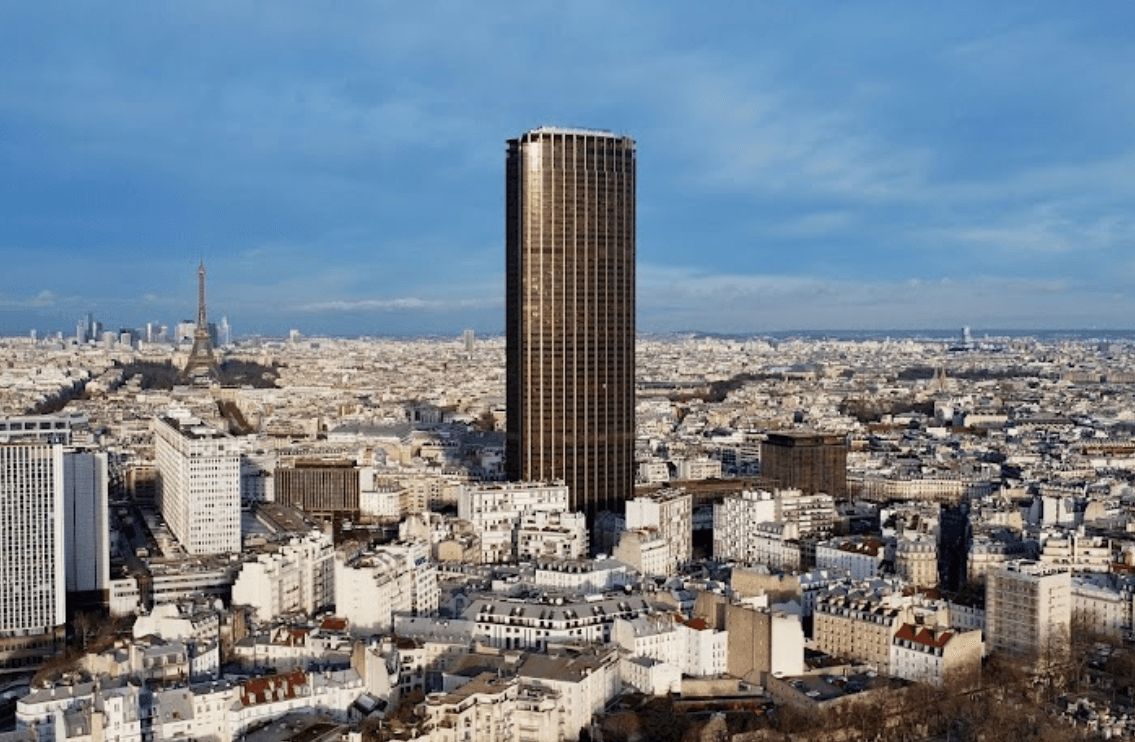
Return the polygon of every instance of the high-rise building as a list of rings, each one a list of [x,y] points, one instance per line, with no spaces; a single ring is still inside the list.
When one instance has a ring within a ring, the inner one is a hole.
[[[105,452],[65,451],[63,456],[65,549],[66,561],[66,589],[74,599],[73,604],[106,603],[109,584],[109,555],[110,549],[108,517],[108,458]]]
[[[194,555],[239,552],[241,548],[240,477],[240,455],[238,442],[231,436],[215,429],[188,415],[170,415],[154,418],[153,425],[156,461],[159,473],[157,500],[161,512],[173,534],[188,553]]]
[[[25,671],[53,655],[65,637],[66,607],[66,570],[64,527],[63,447],[60,440],[38,435],[39,418],[17,418],[4,421],[5,434],[0,443],[0,673]],[[25,426],[30,426],[37,433],[24,435]]]
[[[1062,567],[1026,560],[1014,560],[988,572],[986,579],[986,637],[991,650],[1041,660],[1051,659],[1067,651],[1072,612],[1071,573]]]
[[[619,509],[632,491],[634,470],[635,234],[636,153],[634,140],[601,131],[541,127],[508,141],[506,164],[506,204],[507,474],[512,480],[565,481],[570,489],[570,509],[587,511],[589,523],[598,511]]]
[[[838,499],[847,496],[847,438],[842,435],[790,431],[769,434],[761,446],[761,475],[768,479],[776,480],[780,487],[798,489],[807,494],[823,493]]]

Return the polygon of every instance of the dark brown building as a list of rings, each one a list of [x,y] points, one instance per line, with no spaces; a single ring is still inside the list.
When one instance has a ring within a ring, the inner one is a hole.
[[[569,485],[572,509],[587,511],[591,523],[598,511],[619,509],[632,492],[634,468],[635,234],[636,153],[634,140],[600,131],[540,127],[508,142],[506,165],[506,276],[507,414],[506,469],[511,480],[563,480]]]
[[[300,509],[308,513],[319,515],[356,515],[359,511],[360,487],[360,469],[351,463],[338,464],[297,462],[294,467],[276,469],[274,473],[275,503]]]
[[[847,441],[845,436],[839,435],[799,432],[769,433],[761,448],[761,474],[763,478],[777,481],[780,487],[798,489],[807,494],[825,493],[837,498],[847,497]]]

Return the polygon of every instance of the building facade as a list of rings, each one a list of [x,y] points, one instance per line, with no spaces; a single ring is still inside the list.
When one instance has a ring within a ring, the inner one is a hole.
[[[25,442],[0,444],[0,585],[0,673],[24,670],[53,655],[64,638],[66,577],[65,572],[63,452],[61,445],[30,440]]]
[[[511,480],[564,480],[570,488],[572,510],[585,510],[590,524],[597,512],[618,510],[632,490],[634,477],[635,229],[636,157],[634,140],[595,130],[538,128],[508,142],[506,162],[506,263],[507,413],[506,472]]]
[[[332,464],[324,462],[296,462],[293,466],[277,468],[274,473],[274,495],[276,503],[300,509],[313,514],[335,516],[357,516],[360,506],[360,488],[361,470],[351,462]]]
[[[1066,651],[1072,615],[1072,588],[1071,573],[1065,568],[1027,560],[1008,561],[1002,568],[990,570],[986,578],[986,635],[991,651],[1008,653],[1031,658],[1040,658]]]
[[[239,552],[241,548],[240,493],[241,478],[239,444],[232,436],[217,430],[192,417],[169,415],[155,418],[153,422],[155,453],[159,472],[158,505],[173,534],[188,553],[194,555]]]
[[[692,559],[692,496],[683,490],[666,489],[661,491],[629,500],[626,504],[626,527],[630,530],[645,528],[655,528],[670,545],[671,557],[674,561],[676,567],[686,564]]]
[[[766,478],[776,480],[781,487],[801,489],[805,494],[825,493],[835,498],[845,497],[847,493],[847,439],[842,435],[797,432],[769,433],[761,448],[761,474]]]

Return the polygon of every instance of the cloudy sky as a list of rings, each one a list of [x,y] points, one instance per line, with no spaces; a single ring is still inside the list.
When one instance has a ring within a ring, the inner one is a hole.
[[[629,134],[638,142],[638,327],[645,331],[697,330],[742,333],[800,329],[1023,328],[1132,328],[1135,317],[1135,2],[1033,2],[672,2],[668,0],[445,2],[195,0],[191,3],[50,1],[0,4],[0,335],[68,329],[90,310],[112,328],[194,317],[197,261],[208,264],[210,315],[227,315],[236,333],[429,334],[503,330],[503,141],[539,125],[585,126]]]

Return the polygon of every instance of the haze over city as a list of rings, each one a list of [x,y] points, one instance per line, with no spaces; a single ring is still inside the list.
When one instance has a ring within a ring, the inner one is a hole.
[[[273,3],[270,13],[250,4],[209,2],[175,7],[46,3],[0,7],[0,168],[0,240],[7,263],[0,279],[0,333],[70,331],[90,311],[112,328],[193,317],[195,266],[203,258],[210,269],[210,308],[242,334],[404,335],[504,330],[503,140],[535,125],[597,126],[635,137],[639,152],[637,276],[638,330],[650,332],[689,330],[744,333],[811,328],[1124,328],[1133,314],[1132,113],[1130,28],[1135,12],[1129,3],[925,6],[875,2],[825,6],[725,4],[695,11],[680,3],[475,4]]]

